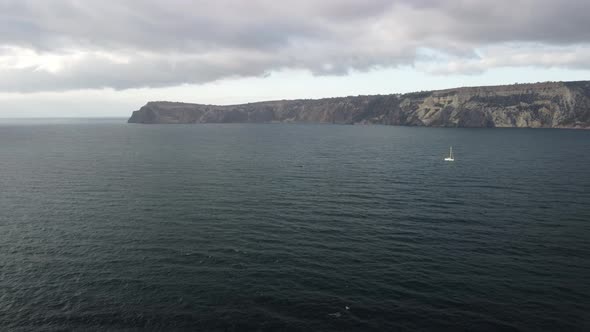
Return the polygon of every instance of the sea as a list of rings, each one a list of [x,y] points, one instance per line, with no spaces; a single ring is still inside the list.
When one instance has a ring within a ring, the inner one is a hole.
[[[479,129],[349,125],[263,124],[127,125],[126,119],[0,119],[0,331],[590,331],[590,130],[543,129]],[[443,161],[452,145],[455,162]]]

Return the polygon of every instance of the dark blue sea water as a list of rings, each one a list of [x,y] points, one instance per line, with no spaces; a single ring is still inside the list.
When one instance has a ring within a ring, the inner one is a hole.
[[[363,331],[471,330],[476,331],[589,331],[590,323],[590,131],[527,129],[447,129],[374,126],[218,124],[196,125],[127,125],[124,120],[52,120],[4,121],[0,123],[0,331],[44,330]],[[455,163],[442,161],[451,144],[455,152]]]

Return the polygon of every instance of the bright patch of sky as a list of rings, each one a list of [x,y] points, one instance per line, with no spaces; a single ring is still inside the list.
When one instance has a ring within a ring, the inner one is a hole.
[[[167,100],[211,104],[236,104],[266,100],[331,97],[364,94],[385,94],[449,88],[463,86],[497,85],[505,84],[550,81],[583,80],[590,78],[590,70],[546,69],[527,67],[492,69],[483,74],[446,76],[429,74],[417,71],[411,67],[395,69],[386,69],[352,74],[344,76],[328,76],[316,77],[305,71],[290,71],[276,72],[266,77],[230,79],[199,85],[183,85],[174,87],[133,89],[118,91],[110,89],[98,90],[84,90],[61,92],[23,93],[0,93],[0,117],[20,118],[25,117],[125,117],[149,101]]]

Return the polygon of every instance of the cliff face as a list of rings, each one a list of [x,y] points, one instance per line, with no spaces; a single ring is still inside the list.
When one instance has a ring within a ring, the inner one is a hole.
[[[220,106],[167,102],[149,102],[139,110],[134,112],[128,122],[152,124],[159,123],[171,124],[184,123],[268,123],[272,122],[397,125],[449,127],[502,127],[563,128],[590,128],[590,80],[577,82],[555,82],[483,87],[473,87],[393,95],[360,96],[311,100],[293,100],[273,101],[227,106]]]

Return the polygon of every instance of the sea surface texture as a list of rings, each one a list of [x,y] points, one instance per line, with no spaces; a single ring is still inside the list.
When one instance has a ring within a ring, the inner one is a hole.
[[[380,126],[221,124],[181,125],[135,125],[118,120],[5,120],[0,123],[0,331],[106,330],[297,331],[417,331],[421,330],[486,331],[590,331],[590,131],[545,129],[457,129]],[[452,144],[456,162],[442,161]]]

